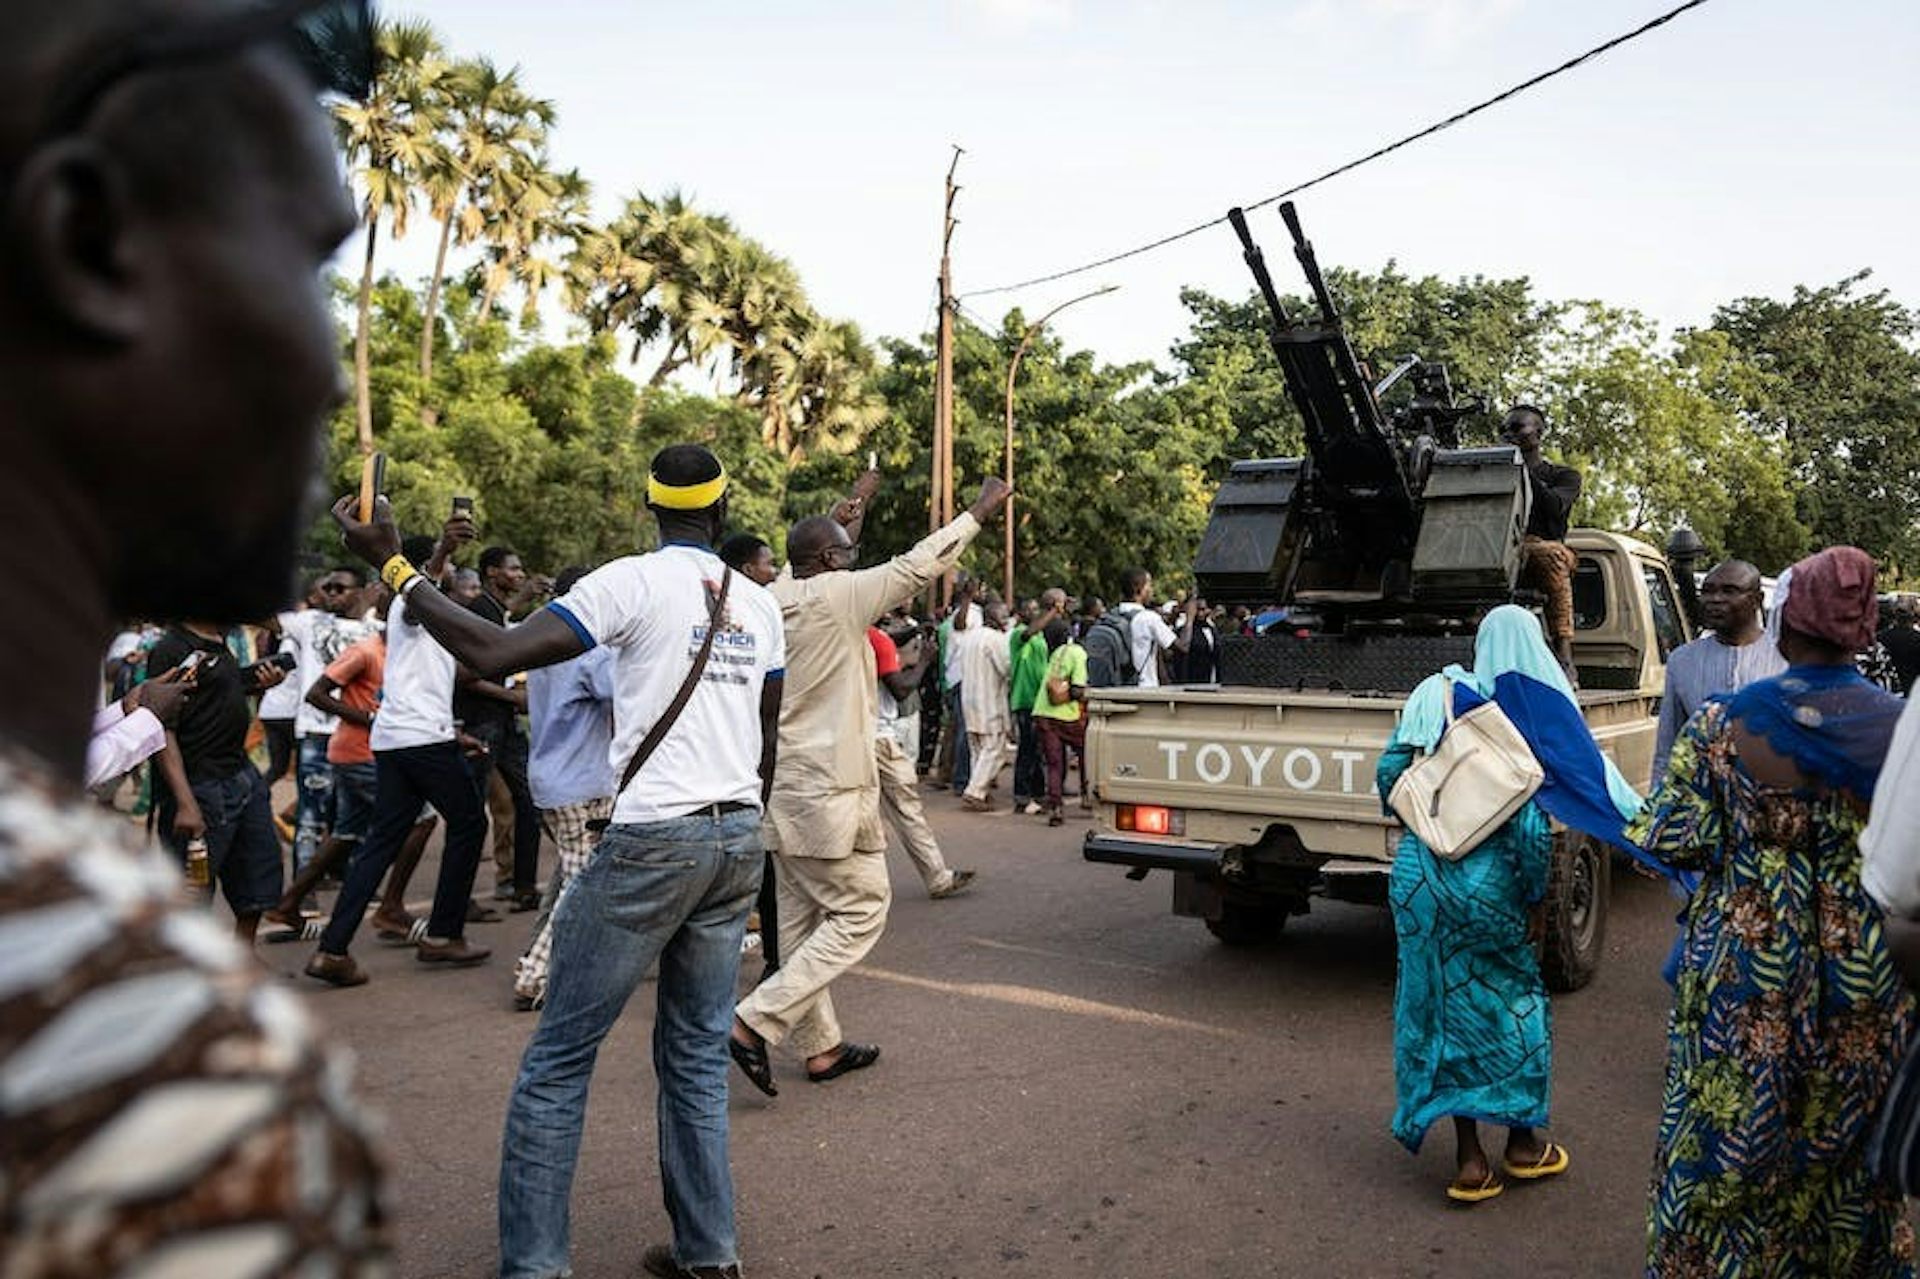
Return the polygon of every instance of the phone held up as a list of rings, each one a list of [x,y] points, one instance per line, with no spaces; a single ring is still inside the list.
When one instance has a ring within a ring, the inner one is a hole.
[[[474,513],[474,504],[471,496],[453,496],[451,507],[451,516],[455,518],[464,517],[471,519]]]

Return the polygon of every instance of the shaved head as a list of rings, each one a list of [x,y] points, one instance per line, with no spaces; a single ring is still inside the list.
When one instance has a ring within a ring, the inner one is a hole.
[[[824,564],[822,557],[838,548],[852,548],[852,542],[845,528],[830,517],[816,516],[803,519],[792,526],[787,537],[787,559],[795,577],[804,577],[823,570],[845,566]]]
[[[1728,560],[1714,567],[1703,580],[1700,589],[1701,620],[1725,642],[1739,643],[1748,641],[1759,631],[1763,578],[1754,564],[1739,560]]]

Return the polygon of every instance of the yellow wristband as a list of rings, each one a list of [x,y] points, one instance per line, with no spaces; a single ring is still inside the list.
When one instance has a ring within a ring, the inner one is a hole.
[[[386,561],[380,572],[380,577],[394,593],[399,593],[407,581],[418,576],[418,571],[403,554],[396,554]]]

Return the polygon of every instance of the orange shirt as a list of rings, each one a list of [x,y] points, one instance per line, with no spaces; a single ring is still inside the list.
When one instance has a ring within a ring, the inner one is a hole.
[[[347,647],[324,671],[326,679],[338,687],[338,697],[347,706],[372,714],[377,711],[383,685],[386,647],[384,635],[377,634]],[[343,718],[331,736],[326,756],[331,764],[371,764],[375,760],[369,739],[370,729]]]

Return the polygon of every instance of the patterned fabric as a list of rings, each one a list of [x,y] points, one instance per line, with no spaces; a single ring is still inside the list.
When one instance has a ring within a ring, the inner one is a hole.
[[[1862,892],[1857,838],[1864,822],[1855,805],[1833,794],[1812,796],[1763,788],[1739,768],[1724,703],[1711,702],[1685,727],[1673,749],[1669,774],[1629,833],[1672,866],[1704,872],[1685,919],[1649,1213],[1647,1274],[1662,1279],[1748,1275],[1794,1279],[1913,1275],[1914,1239],[1898,1195],[1869,1180],[1863,1149],[1874,1114],[1914,1026],[1914,1003],[1889,960],[1879,913]]]
[[[540,811],[541,822],[558,849],[558,866],[541,916],[529,947],[516,966],[515,993],[534,1000],[544,1000],[553,946],[552,921],[557,898],[567,882],[583,872],[599,839],[599,832],[590,828],[589,823],[609,819],[614,801],[607,797]]]
[[[1534,947],[1527,940],[1527,907],[1544,894],[1551,846],[1550,822],[1537,804],[1530,801],[1495,834],[1459,861],[1442,861],[1410,832],[1403,835],[1390,876],[1389,897],[1398,939],[1398,967],[1394,1011],[1397,1104],[1392,1123],[1393,1136],[1415,1152],[1432,1123],[1452,1115],[1508,1126],[1541,1126],[1547,1122],[1551,1064],[1549,1006]],[[1383,753],[1375,780],[1383,798],[1414,759],[1414,747],[1398,743]]]
[[[388,1273],[381,1174],[340,1054],[322,1049],[302,1008],[292,996],[259,980],[254,959],[182,896],[178,870],[156,854],[134,851],[127,832],[78,794],[67,794],[37,766],[0,750],[0,1273],[11,1279],[100,1279],[105,1276],[382,1275]]]

